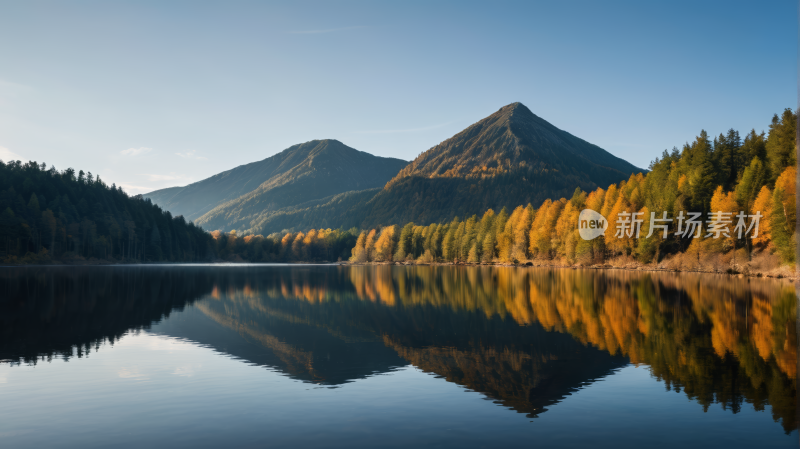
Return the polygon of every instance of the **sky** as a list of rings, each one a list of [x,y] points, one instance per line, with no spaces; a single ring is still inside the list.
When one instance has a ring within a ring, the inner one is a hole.
[[[133,194],[194,182],[228,169],[269,157],[295,144],[328,137],[376,155],[409,160],[507,104],[518,101],[554,125],[644,168],[665,149],[680,147],[704,129],[715,136],[729,129],[767,131],[772,115],[797,106],[798,16],[797,1],[741,2],[582,2],[578,1],[518,2],[333,2],[179,2],[70,2],[0,1],[0,160],[20,159],[91,172]]]

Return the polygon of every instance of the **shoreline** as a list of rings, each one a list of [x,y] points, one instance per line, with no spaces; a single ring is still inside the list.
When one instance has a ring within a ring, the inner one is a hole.
[[[549,263],[542,261],[526,261],[515,264],[502,262],[492,263],[447,262],[385,261],[355,262],[346,261],[322,262],[297,261],[287,262],[256,262],[215,260],[202,262],[145,262],[81,261],[77,263],[61,262],[42,264],[0,264],[0,268],[41,267],[125,266],[134,267],[140,266],[215,265],[324,265],[347,266],[442,266],[485,267],[545,268],[607,270],[621,270],[672,273],[698,273],[727,275],[736,277],[785,279],[793,282],[800,279],[800,273],[794,268],[787,266],[781,266],[775,269],[752,272],[742,272],[714,269],[679,269],[660,266],[655,266],[628,261],[624,264],[616,265],[611,263],[586,265],[572,264],[567,264],[557,261]]]
[[[672,273],[694,273],[717,274],[743,278],[761,278],[784,279],[792,282],[800,280],[800,273],[794,268],[787,266],[782,266],[774,270],[745,273],[741,272],[706,269],[677,269],[634,263],[621,266],[612,264],[572,265],[561,263],[542,263],[542,261],[528,261],[516,264],[510,263],[487,263],[447,262],[372,262],[352,262],[342,263],[342,265],[359,266],[395,265],[402,266],[455,266],[478,267],[554,268],[565,269],[620,270]]]
[[[148,266],[171,265],[349,265],[349,263],[343,261],[331,262],[327,261],[317,262],[305,261],[279,262],[259,262],[237,261],[214,260],[212,261],[188,261],[176,262],[172,261],[158,262],[96,261],[81,261],[76,263],[64,262],[40,263],[38,264],[34,263],[24,264],[4,263],[0,262],[0,268],[37,267],[69,267],[92,266]]]

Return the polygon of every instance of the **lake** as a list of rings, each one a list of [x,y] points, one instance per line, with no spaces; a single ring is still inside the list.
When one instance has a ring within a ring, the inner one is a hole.
[[[787,281],[704,274],[496,267],[414,266],[215,265],[36,267],[0,268],[0,439],[7,448],[44,447],[501,447],[798,447],[796,391],[797,357],[795,285]]]

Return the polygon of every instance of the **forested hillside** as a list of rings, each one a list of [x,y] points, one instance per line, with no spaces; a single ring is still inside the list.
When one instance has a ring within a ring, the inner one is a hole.
[[[218,260],[248,260],[264,262],[312,261],[333,261],[349,257],[359,231],[322,229],[306,233],[281,233],[265,237],[258,235],[239,237],[234,233],[206,232],[181,216],[175,217],[140,196],[130,197],[118,187],[106,185],[98,176],[71,169],[58,171],[52,166],[48,169],[44,163],[12,161],[6,163],[0,162],[0,263],[15,264],[55,263],[174,262],[204,262]]]
[[[682,263],[701,263],[701,256],[726,255],[723,262],[734,269],[735,256],[742,265],[750,258],[753,250],[777,254],[783,263],[794,264],[796,175],[795,134],[797,114],[787,108],[781,116],[775,115],[769,127],[768,135],[751,131],[742,139],[738,131],[731,130],[712,139],[704,130],[680,151],[676,148],[653,161],[649,173],[632,175],[620,183],[587,191],[578,186],[570,197],[543,201],[536,208],[530,203],[519,203],[510,214],[505,207],[498,213],[489,208],[483,215],[426,225],[410,222],[363,231],[353,250],[353,260],[360,262],[401,260],[440,261],[481,263],[535,260],[559,260],[569,263],[598,263],[609,257],[623,255],[632,256],[644,263],[661,260],[664,254],[684,253],[693,255]],[[733,232],[718,239],[706,238],[708,213],[720,211],[732,214],[731,232],[736,222],[734,216],[741,211],[751,214],[761,213],[759,234],[751,240],[746,234],[740,238]],[[666,240],[658,232],[648,238],[651,210],[660,218],[665,211],[670,219],[691,212],[701,212],[702,231],[690,236],[677,236],[677,220],[672,220]],[[604,235],[589,241],[581,239],[578,232],[578,215],[583,208],[594,209],[609,219],[609,226]],[[618,213],[625,212],[642,212],[641,238],[616,238]],[[412,202],[402,206],[414,207]]]
[[[284,208],[274,211],[264,211],[251,221],[251,228],[245,229],[244,234],[270,234],[286,230],[320,229],[331,227],[346,228],[359,227],[363,220],[365,208],[370,200],[380,192],[380,188],[369,189],[345,192],[318,200],[313,200],[294,206]]]
[[[130,197],[118,187],[106,185],[98,176],[71,169],[58,171],[52,166],[48,169],[44,163],[12,161],[6,163],[0,162],[0,259],[5,263],[45,263],[53,261],[77,262],[91,260],[144,262],[149,261],[201,261],[213,257],[211,235],[180,217],[176,217],[140,197]]]
[[[264,160],[235,168],[190,185],[151,192],[145,196],[175,214],[181,214],[207,230],[236,230],[240,232],[270,233],[284,229],[270,225],[276,217],[312,207],[321,201],[326,204],[333,196],[350,191],[359,191],[382,187],[408,163],[399,159],[378,157],[349,147],[336,140],[327,139],[311,141],[293,146]],[[302,222],[307,226],[325,226],[324,216],[319,219]],[[338,221],[330,226],[343,226]]]

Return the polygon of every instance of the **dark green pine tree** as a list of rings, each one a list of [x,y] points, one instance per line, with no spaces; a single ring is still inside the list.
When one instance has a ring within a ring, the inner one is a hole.
[[[714,164],[717,171],[717,184],[722,185],[725,190],[731,190],[735,185],[739,175],[741,174],[747,162],[744,157],[741,148],[742,146],[739,132],[733,129],[729,129],[727,134],[720,134],[714,141]]]
[[[725,134],[720,134],[719,136],[714,138],[713,144],[712,159],[717,176],[715,183],[725,186],[726,184],[733,166],[733,163],[729,146]]]
[[[744,160],[745,166],[750,164],[755,157],[758,157],[763,163],[767,164],[766,141],[764,132],[757,134],[753,128],[745,137],[744,141],[740,150],[741,155]],[[768,172],[768,168],[765,164],[765,168]]]
[[[786,108],[780,118],[776,113],[773,117],[766,143],[766,149],[770,175],[770,185],[774,185],[774,183],[786,167],[797,164],[795,149],[797,116],[791,109]]]
[[[698,211],[707,211],[714,190],[717,177],[712,159],[712,149],[706,131],[703,129],[690,149],[691,153],[691,164],[692,168],[690,177],[692,198],[691,200],[692,208]]]
[[[735,168],[730,179],[730,185],[733,186],[739,176],[750,161],[746,159],[742,150],[742,141],[738,130],[730,129],[728,130],[727,141],[731,149],[731,157]]]
[[[756,197],[761,189],[767,182],[767,170],[763,163],[758,157],[754,157],[752,161],[748,167],[744,169],[742,176],[735,190],[735,195],[738,205],[745,211],[749,211]]]

